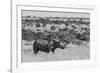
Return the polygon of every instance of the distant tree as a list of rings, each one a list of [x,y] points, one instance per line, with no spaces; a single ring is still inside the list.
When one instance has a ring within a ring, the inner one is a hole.
[[[29,18],[32,16],[27,16]]]
[[[40,27],[40,24],[38,23],[36,23],[36,27]]]
[[[51,26],[51,30],[54,30],[52,31],[56,30],[56,27],[55,26]]]
[[[29,23],[29,19],[25,19],[26,24],[28,21]]]

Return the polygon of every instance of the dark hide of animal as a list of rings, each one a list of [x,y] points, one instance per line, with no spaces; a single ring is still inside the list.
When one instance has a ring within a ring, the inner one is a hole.
[[[56,48],[59,48],[64,49],[65,47],[66,46],[62,46],[60,43],[60,41],[54,40],[45,40],[41,39],[43,40],[37,39],[39,40],[35,40],[35,42],[33,44],[33,50],[35,55],[36,53],[37,55],[38,51],[49,53],[50,53],[51,50],[52,52],[53,53],[54,53]]]
[[[33,44],[33,48],[34,54],[37,54],[39,50],[40,51],[49,53],[50,51],[48,45],[48,40],[35,40],[35,42]]]
[[[62,46],[60,43],[60,41],[53,40],[53,43],[51,48],[50,48],[52,52],[53,53],[54,53],[56,48],[64,49],[65,47],[66,46]]]

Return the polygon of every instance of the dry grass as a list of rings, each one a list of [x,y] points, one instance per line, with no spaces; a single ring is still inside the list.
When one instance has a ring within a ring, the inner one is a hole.
[[[23,41],[23,42],[22,46],[23,44],[22,52],[22,62],[33,62],[48,61],[54,61],[69,60],[85,60],[90,58],[90,46],[86,44],[79,46],[71,44],[65,46],[67,47],[64,49],[57,48],[57,50],[56,48],[54,55],[51,51],[49,54],[42,52],[39,51],[37,55],[33,54],[32,46],[32,42],[27,42]],[[27,45],[24,44],[28,43],[27,44]]]

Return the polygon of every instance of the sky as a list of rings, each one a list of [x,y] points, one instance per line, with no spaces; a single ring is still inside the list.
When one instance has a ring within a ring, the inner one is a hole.
[[[79,18],[83,17],[81,18],[85,17],[83,18],[89,18],[90,16],[90,14],[88,13],[83,13],[79,12],[81,13],[71,12],[59,12],[45,11],[39,11],[27,10],[23,10],[22,12],[22,16],[31,16],[44,17],[81,17]]]

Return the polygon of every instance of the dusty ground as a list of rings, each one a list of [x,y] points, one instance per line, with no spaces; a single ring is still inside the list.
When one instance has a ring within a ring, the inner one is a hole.
[[[85,60],[90,58],[90,46],[86,44],[85,44],[81,46],[70,44],[65,46],[67,47],[64,49],[57,48],[57,50],[56,48],[54,55],[52,52],[48,54],[43,52],[38,52],[38,54],[37,55],[33,54],[32,46],[32,42],[29,42],[23,41],[22,47],[23,45],[22,52],[22,62],[30,62],[45,61],[52,61],[67,60]]]

